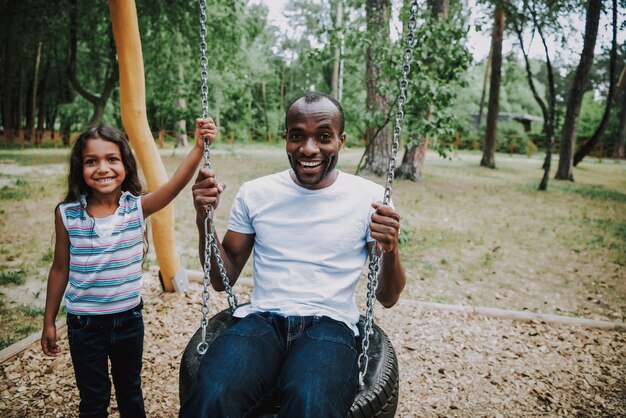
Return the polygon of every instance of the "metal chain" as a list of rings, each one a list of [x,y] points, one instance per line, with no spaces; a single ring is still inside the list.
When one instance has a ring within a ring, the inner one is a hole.
[[[403,108],[405,103],[411,62],[413,53],[412,49],[415,43],[415,31],[417,24],[418,2],[413,0],[410,6],[410,17],[408,21],[408,32],[405,38],[406,47],[403,53],[403,63],[399,85],[400,92],[396,102],[397,106],[391,153],[388,165],[386,182],[383,201],[384,205],[390,203],[393,182],[402,124],[404,113]],[[362,389],[365,385],[364,379],[368,369],[369,357],[367,353],[370,343],[369,339],[373,329],[373,313],[376,289],[378,285],[379,264],[380,258],[378,252],[377,243],[372,248],[370,255],[367,290],[367,301],[365,318],[364,333],[362,337],[362,349],[358,359],[360,369],[359,382]]]
[[[213,208],[210,204],[207,208],[204,223],[205,245],[204,264],[203,268],[204,274],[202,298],[201,341],[197,347],[197,351],[200,355],[204,355],[209,346],[206,340],[206,332],[208,324],[208,315],[209,311],[208,304],[210,296],[209,290],[210,285],[211,258],[214,254],[225,290],[227,294],[229,305],[232,312],[237,308],[237,299],[232,290],[215,236],[215,231],[213,219]],[[206,53],[207,47],[206,40],[206,0],[200,0],[200,44],[201,60],[200,58],[201,70],[200,77],[202,82],[201,89],[202,112],[203,118],[208,118],[208,78],[207,65],[208,61]],[[211,168],[209,142],[205,139],[203,152],[204,160],[204,168]]]

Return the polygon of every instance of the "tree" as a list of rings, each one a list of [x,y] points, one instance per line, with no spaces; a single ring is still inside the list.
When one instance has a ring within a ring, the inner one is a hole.
[[[2,73],[0,88],[0,95],[2,102],[1,124],[4,129],[4,143],[10,145],[17,136],[24,138],[23,128],[27,128],[26,140],[32,135],[35,126],[39,129],[53,129],[52,123],[57,115],[60,103],[69,100],[65,70],[65,61],[67,46],[67,32],[59,29],[67,26],[67,14],[64,0],[39,0],[7,1],[0,1],[0,66]],[[40,65],[33,65],[37,60],[38,51],[40,51]],[[19,28],[29,28],[24,31]]]
[[[618,129],[614,145],[613,158],[623,159],[625,157],[626,139],[626,89],[622,89],[621,98],[621,103],[618,121]]]
[[[389,42],[389,32],[390,4],[389,0],[366,0],[366,7],[367,35],[371,43],[366,50],[366,83],[367,89],[366,104],[368,114],[388,115],[389,109],[389,103],[387,99],[379,90],[378,81],[382,76],[379,66],[380,56],[377,51],[382,45]],[[373,125],[368,126],[365,133],[366,151],[366,158],[362,169],[381,176],[387,169],[387,162],[389,158],[391,139],[389,124],[385,123],[380,129]]]
[[[98,61],[98,67],[105,68],[104,80],[100,86],[100,96],[92,93],[79,81],[77,68],[78,32],[78,7],[76,0],[72,0],[70,15],[70,58],[67,70],[68,77],[74,89],[86,100],[93,105],[93,113],[89,123],[91,125],[96,125],[101,123],[104,113],[105,106],[113,90],[117,85],[119,78],[119,71],[117,63],[115,44],[110,23],[107,23],[100,33],[104,35],[105,43],[108,47],[108,57],[101,57]],[[92,35],[98,34],[99,31],[90,27],[89,30]],[[89,75],[94,71],[90,68]],[[92,80],[97,77],[89,77]]]
[[[339,41],[339,45],[335,46],[333,67],[331,87],[332,91],[332,96],[341,102],[342,94],[340,87],[341,83],[340,77],[342,76],[340,69],[343,58],[341,58],[343,46],[343,36],[342,32],[343,22],[343,0],[339,0],[337,3],[337,9],[335,27],[338,32]]]
[[[482,167],[495,168],[495,155],[497,128],[497,124],[499,116],[499,98],[501,74],[502,54],[502,45],[504,26],[505,13],[504,9],[500,4],[496,4],[494,16],[494,23],[492,32],[491,53],[491,76],[488,105],[487,122],[485,134],[485,141],[483,150],[483,154],[480,164]]]
[[[546,155],[543,166],[544,173],[538,189],[543,191],[547,190],[552,157],[552,147],[557,115],[556,106],[556,91],[554,73],[544,31],[545,22],[555,22],[558,11],[549,7],[545,7],[538,11],[535,4],[531,4],[525,1],[521,10],[519,11],[514,8],[508,8],[508,12],[516,34],[518,39],[519,45],[525,61],[525,65],[528,83],[535,99],[541,109],[544,121],[543,130],[545,136],[546,148]],[[530,16],[533,29],[537,31],[543,46],[546,60],[545,64],[548,88],[547,93],[547,104],[541,96],[535,83],[528,54],[524,46],[523,28],[528,21],[528,16]]]
[[[573,166],[577,166],[579,162],[593,150],[605,131],[608,123],[615,95],[617,56],[617,0],[612,0],[612,41],[610,53],[608,79],[609,77],[609,83],[605,107],[602,118],[591,138],[580,147],[573,157]],[[623,66],[622,73],[626,67]]]
[[[481,96],[480,101],[478,116],[476,122],[476,129],[479,130],[482,123],[485,97],[487,89],[487,82],[489,78],[491,68],[492,56],[491,47],[488,56],[485,67],[485,72],[483,80],[483,84]]]
[[[395,177],[416,181],[422,178],[427,148],[432,147],[445,156],[449,145],[444,142],[454,136],[459,124],[452,109],[460,88],[466,83],[464,77],[472,57],[463,43],[466,33],[464,26],[461,2],[456,2],[451,12],[449,1],[430,1],[428,9],[419,16],[422,23],[415,31],[415,44],[413,50],[413,60],[404,112],[411,117],[405,118],[407,138],[402,162],[395,171]],[[392,68],[394,78],[400,73],[401,63]],[[398,60],[397,55],[391,58]]]
[[[568,96],[566,113],[564,121],[561,139],[559,162],[556,174],[554,179],[573,181],[573,163],[574,149],[576,141],[576,129],[579,116],[582,99],[589,74],[593,61],[595,44],[597,37],[600,15],[602,7],[602,0],[589,0],[586,15],[586,22],[583,47],[572,85]]]

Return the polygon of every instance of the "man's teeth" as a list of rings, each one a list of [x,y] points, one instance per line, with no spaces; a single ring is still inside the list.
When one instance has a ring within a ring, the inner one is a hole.
[[[305,167],[315,167],[321,164],[321,162],[304,162],[302,161],[299,163]]]

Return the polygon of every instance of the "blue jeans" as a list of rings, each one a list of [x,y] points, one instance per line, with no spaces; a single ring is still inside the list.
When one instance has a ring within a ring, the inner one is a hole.
[[[141,311],[144,303],[140,303],[137,307],[121,313],[102,315],[80,315],[67,314],[68,335],[71,355],[80,396],[79,417],[107,417],[111,394],[108,359],[111,363],[111,370],[120,416],[124,418],[145,417],[143,397],[141,387],[141,377],[144,325]]]
[[[352,405],[358,384],[357,354],[354,333],[344,324],[324,316],[288,317],[265,312],[258,314],[251,314],[242,319],[215,339],[201,361],[198,378],[180,412],[181,418],[200,417],[244,417],[252,411],[272,392],[279,390],[281,394],[279,416],[305,418],[344,418]]]

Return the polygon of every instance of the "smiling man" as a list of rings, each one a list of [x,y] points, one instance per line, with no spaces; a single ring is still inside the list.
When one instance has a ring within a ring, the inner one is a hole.
[[[255,179],[242,185],[233,203],[228,228],[219,247],[231,284],[235,283],[254,249],[254,288],[250,304],[239,307],[234,314],[240,320],[214,340],[203,357],[197,380],[180,412],[181,417],[244,417],[277,388],[282,395],[280,417],[344,417],[352,404],[357,388],[358,373],[356,337],[359,312],[355,299],[355,288],[371,248],[377,242],[382,253],[376,297],[387,308],[396,303],[405,284],[405,276],[398,252],[399,215],[392,207],[378,202],[383,196],[382,186],[337,169],[338,155],[345,142],[343,109],[335,99],[322,93],[310,92],[292,102],[286,114],[286,152],[292,169]],[[200,241],[200,258],[204,265],[204,221],[208,204],[217,209],[222,190],[210,169],[202,168],[192,189]],[[224,290],[218,269],[211,270],[211,284],[217,290]]]

